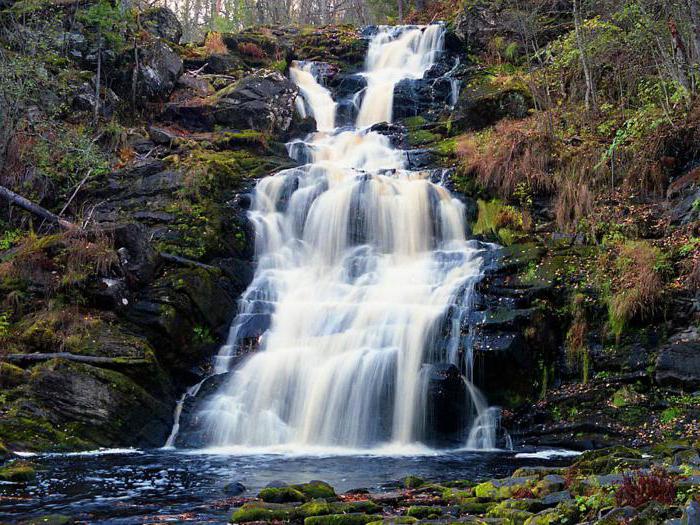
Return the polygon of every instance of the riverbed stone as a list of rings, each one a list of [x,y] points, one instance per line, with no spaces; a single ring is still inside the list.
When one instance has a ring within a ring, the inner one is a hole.
[[[334,514],[323,516],[319,516],[309,517],[304,520],[304,525],[365,525],[372,522],[382,520],[382,515],[371,515],[356,513],[351,513],[349,514]]]
[[[277,488],[273,487],[263,488],[259,493],[258,497],[265,502],[272,503],[302,502],[309,499],[304,493],[292,487],[281,487]]]
[[[506,499],[512,496],[517,490],[522,489],[532,488],[537,481],[537,477],[530,477],[496,479],[479,484],[475,488],[475,495],[480,498],[489,499]]]

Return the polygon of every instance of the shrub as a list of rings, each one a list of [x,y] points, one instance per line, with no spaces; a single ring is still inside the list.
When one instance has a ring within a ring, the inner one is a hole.
[[[261,47],[256,44],[252,42],[240,42],[237,47],[239,53],[247,57],[252,58],[259,60],[264,59],[266,55],[265,51]]]
[[[227,54],[229,50],[219,32],[210,32],[206,35],[204,46],[206,50],[208,55],[218,55]]]
[[[637,472],[625,474],[622,482],[615,495],[616,501],[619,506],[625,506],[630,505],[634,507],[641,507],[649,502],[654,501],[664,504],[673,504],[676,494],[676,489],[673,477],[667,471],[660,467],[655,466],[648,472],[637,471]]]
[[[520,487],[514,491],[512,495],[513,499],[532,499],[536,498],[535,494],[530,487]]]

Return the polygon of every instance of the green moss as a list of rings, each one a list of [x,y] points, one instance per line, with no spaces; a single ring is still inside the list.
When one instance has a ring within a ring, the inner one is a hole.
[[[322,481],[315,480],[304,484],[293,485],[293,488],[299,491],[307,497],[312,499],[319,498],[327,499],[336,497],[336,494],[332,486],[327,483]]]
[[[426,145],[437,141],[441,139],[441,136],[426,130],[417,129],[419,130],[410,131],[408,134],[408,140],[409,144],[413,147],[425,146]]]
[[[477,485],[474,490],[476,497],[491,500],[501,500],[510,498],[517,490],[528,488],[532,488],[536,482],[536,477],[529,478],[509,478],[492,480]]]
[[[408,117],[403,120],[403,124],[411,131],[418,129],[425,125],[427,121],[424,117],[420,116],[411,116],[413,117]]]
[[[416,523],[419,519],[409,516],[392,516],[382,519],[384,520],[371,522],[367,525],[410,525]]]
[[[425,484],[424,480],[416,476],[410,476],[404,477],[403,484],[404,488],[410,489],[419,488]]]
[[[331,510],[333,514],[350,513],[377,513],[381,512],[381,507],[372,501],[368,500],[363,500],[359,501],[339,502],[334,502],[330,504]]]
[[[352,514],[334,514],[323,516],[309,517],[304,520],[304,525],[365,525],[372,522],[382,520],[382,515]]]
[[[503,204],[500,200],[495,199],[490,201],[478,200],[478,215],[477,222],[473,225],[472,232],[476,235],[481,235],[488,239],[498,242],[506,246],[514,244],[523,238],[523,233],[524,219],[522,213],[512,206]]]
[[[20,367],[4,362],[0,362],[0,386],[4,388],[17,386],[23,383],[27,376],[26,372]]]
[[[269,503],[255,502],[245,504],[231,515],[230,521],[234,523],[242,523],[258,521],[285,521],[289,519],[291,515],[291,508],[284,505],[276,505]]]
[[[442,510],[439,508],[427,506],[410,506],[406,512],[408,516],[414,517],[418,519],[435,519],[439,518],[442,514]]]
[[[318,516],[330,514],[333,512],[330,505],[324,499],[318,499],[306,503],[294,509],[293,513],[295,518],[304,518],[314,516]]]
[[[497,505],[487,512],[487,517],[498,518],[505,520],[505,525],[523,525],[529,518],[533,516],[534,513],[523,510]]]
[[[306,501],[308,497],[300,491],[291,487],[270,487],[262,489],[257,496],[264,501],[270,503],[275,503],[298,502]]]
[[[24,483],[32,481],[36,478],[36,472],[34,467],[31,463],[24,461],[16,460],[0,468],[0,480],[8,482],[19,483]]]
[[[479,498],[464,498],[458,506],[460,513],[465,514],[476,514],[480,515],[488,512],[491,508],[495,506],[495,502],[484,501]]]

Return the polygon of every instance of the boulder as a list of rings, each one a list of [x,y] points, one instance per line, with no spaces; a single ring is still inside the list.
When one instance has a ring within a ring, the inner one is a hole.
[[[672,339],[669,344],[661,348],[656,362],[655,381],[663,386],[679,388],[690,391],[700,389],[700,339],[695,331],[686,338],[682,334]]]
[[[294,101],[298,93],[297,86],[277,71],[261,70],[218,92],[213,97],[213,114],[215,123],[239,129],[251,129],[275,132],[283,132],[288,130],[292,122],[294,111]]]
[[[175,87],[177,82],[183,71],[183,63],[179,56],[163,40],[154,40],[139,50],[139,63],[136,86],[136,99],[142,103],[147,102],[162,102],[167,100]],[[114,86],[120,95],[127,99],[131,99],[133,86],[132,82],[134,65],[131,54],[123,56],[128,65],[117,74],[117,81]]]
[[[496,33],[498,22],[497,4],[487,3],[475,3],[467,5],[461,10],[455,19],[454,24],[454,35],[465,44],[471,53],[477,52],[485,49],[491,39]]]
[[[174,13],[168,7],[156,7],[148,10],[141,14],[141,21],[146,30],[152,35],[179,45],[182,35],[182,26]]]

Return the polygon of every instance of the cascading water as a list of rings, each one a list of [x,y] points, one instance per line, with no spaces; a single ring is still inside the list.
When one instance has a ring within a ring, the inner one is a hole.
[[[289,72],[301,93],[297,109],[316,118],[318,131],[290,146],[290,153],[307,164],[274,174],[258,182],[250,215],[255,226],[257,266],[253,281],[241,299],[240,312],[232,326],[228,344],[223,347],[216,362],[216,373],[228,372],[231,358],[250,340],[251,326],[258,327],[257,350],[231,371],[224,386],[207,403],[203,413],[211,446],[275,447],[301,449],[311,447],[371,448],[422,443],[428,439],[426,400],[432,362],[460,364],[461,320],[469,310],[473,287],[481,274],[481,246],[465,238],[464,206],[443,187],[430,181],[429,173],[406,170],[405,153],[392,147],[388,138],[367,128],[375,123],[391,121],[394,85],[406,78],[422,78],[442,49],[444,29],[439,24],[423,27],[381,28],[371,41],[367,59],[367,85],[354,129],[335,129],[335,101],[315,77],[313,63],[296,64]],[[472,426],[467,445],[484,449],[495,447],[495,416],[471,381],[471,354],[467,350],[465,380]]]

